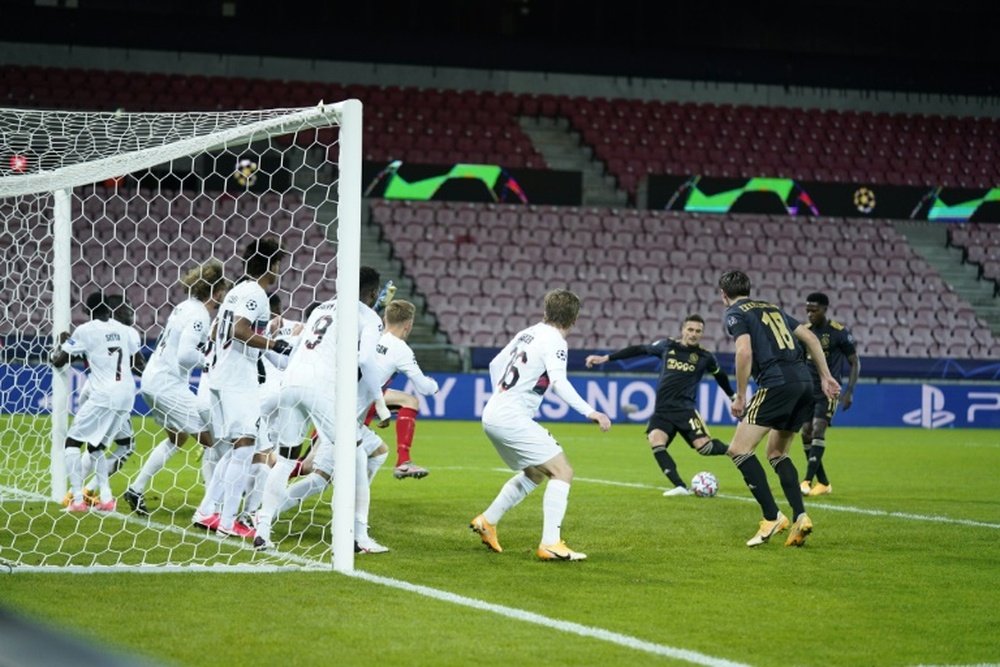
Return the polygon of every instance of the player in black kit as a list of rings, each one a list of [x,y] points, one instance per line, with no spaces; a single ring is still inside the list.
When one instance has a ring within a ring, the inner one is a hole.
[[[653,414],[647,426],[647,436],[653,454],[663,473],[676,487],[664,492],[664,496],[691,495],[690,491],[677,471],[675,462],[666,450],[676,434],[680,434],[689,445],[701,454],[708,456],[726,454],[726,443],[711,437],[702,417],[695,408],[695,398],[698,385],[706,372],[711,373],[726,395],[732,398],[733,392],[728,376],[719,366],[714,355],[699,345],[704,329],[704,319],[698,315],[690,315],[684,320],[680,339],[661,339],[647,345],[630,346],[608,355],[590,355],[585,359],[588,368],[611,361],[644,355],[660,356],[663,362]]]
[[[828,319],[826,315],[829,302],[828,295],[816,291],[806,297],[806,310],[810,329],[819,340],[831,373],[841,374],[845,358],[850,366],[847,386],[838,400],[845,411],[849,409],[853,401],[853,392],[860,373],[860,361],[856,351],[855,340],[849,329],[839,322]],[[838,401],[834,399],[828,399],[823,395],[819,376],[814,364],[810,363],[809,368],[812,375],[815,405],[812,420],[805,423],[802,429],[802,441],[807,461],[806,475],[800,486],[804,495],[817,496],[831,493],[832,487],[822,464],[826,446],[826,432],[838,407]],[[817,484],[810,486],[815,476]]]
[[[769,487],[765,472],[754,452],[758,443],[768,434],[767,457],[778,477],[785,495],[793,511],[793,522],[786,546],[801,546],[814,527],[805,510],[797,472],[787,453],[795,434],[811,417],[813,408],[812,382],[800,344],[809,352],[815,362],[824,394],[832,400],[839,395],[839,384],[831,375],[818,339],[803,325],[772,304],[750,299],[751,283],[747,274],[732,270],[721,277],[718,285],[726,305],[725,324],[727,331],[735,340],[737,391],[732,406],[732,415],[743,420],[738,424],[728,452],[762,510],[763,518],[756,534],[747,541],[747,546],[758,546],[789,526],[789,520],[779,510]],[[758,387],[748,405],[745,398],[751,374]]]

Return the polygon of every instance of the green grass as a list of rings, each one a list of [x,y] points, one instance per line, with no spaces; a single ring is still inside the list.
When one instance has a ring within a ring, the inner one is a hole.
[[[639,426],[617,425],[606,435],[588,426],[552,425],[577,470],[563,532],[570,545],[590,555],[584,563],[541,563],[531,555],[540,535],[542,492],[538,490],[505,517],[498,530],[504,554],[489,553],[467,527],[509,476],[476,423],[420,422],[414,459],[433,470],[428,479],[396,481],[385,468],[373,486],[372,535],[393,549],[390,554],[358,557],[359,570],[715,657],[755,665],[869,665],[968,664],[1000,661],[1000,581],[1000,485],[996,480],[999,432],[832,428],[826,458],[835,494],[807,504],[817,529],[803,549],[785,549],[780,541],[751,550],[744,545],[760,516],[733,465],[724,457],[702,459],[680,442],[670,447],[685,478],[703,469],[715,472],[721,484],[720,498],[662,498],[662,481]],[[467,665],[472,661],[519,664],[535,658],[556,664],[684,664],[678,661],[328,572],[131,574],[76,574],[21,573],[0,577],[0,603],[103,642],[177,664],[288,663]],[[155,539],[210,561],[270,561],[185,531],[197,496],[168,488],[194,484],[195,452],[185,461],[175,459],[153,489],[154,521],[185,528],[164,535],[114,517],[67,517],[41,503],[0,503],[0,555],[25,543],[24,533],[52,532],[22,562],[47,562],[41,551],[83,545],[97,563],[154,561],[165,552]],[[313,560],[328,560],[319,525],[329,516],[327,495],[304,516],[278,524],[278,536],[295,532],[279,546]],[[118,492],[141,463],[136,456],[114,483]],[[0,463],[0,485],[10,484],[10,462]],[[728,439],[732,429],[716,428],[716,436]],[[795,463],[803,469],[801,449],[795,446]],[[139,447],[147,451],[153,440],[143,436]]]

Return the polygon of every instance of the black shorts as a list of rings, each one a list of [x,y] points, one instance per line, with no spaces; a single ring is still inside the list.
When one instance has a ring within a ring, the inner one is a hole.
[[[668,437],[667,444],[669,444],[678,433],[691,447],[697,439],[710,437],[706,424],[697,410],[679,410],[655,412],[648,423],[646,434],[655,429],[665,432]]]
[[[812,418],[825,420],[830,425],[832,425],[834,415],[838,407],[839,399],[828,399],[822,391],[814,389],[813,395],[814,403]]]
[[[744,420],[749,424],[773,428],[778,430],[795,432],[800,430],[801,426],[812,418],[814,407],[812,382],[798,382],[767,388],[758,388],[748,403]]]

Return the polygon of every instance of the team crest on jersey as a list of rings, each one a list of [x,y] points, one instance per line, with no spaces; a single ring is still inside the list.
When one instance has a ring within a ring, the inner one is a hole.
[[[558,350],[556,353],[557,360],[558,359],[562,361],[566,361],[567,357],[567,354],[565,350]]]
[[[694,352],[689,355],[689,359],[690,363],[694,364],[697,363],[699,355]]]
[[[821,345],[824,349],[830,348],[830,335],[826,333],[823,333],[820,339]]]

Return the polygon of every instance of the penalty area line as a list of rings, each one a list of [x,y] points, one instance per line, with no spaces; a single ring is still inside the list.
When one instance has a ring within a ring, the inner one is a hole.
[[[583,637],[595,639],[649,654],[681,660],[694,664],[712,667],[747,667],[745,663],[735,662],[694,651],[651,642],[627,635],[604,629],[552,618],[537,613],[487,602],[432,588],[356,570],[345,574],[351,577],[416,594],[426,597],[486,612]]]

